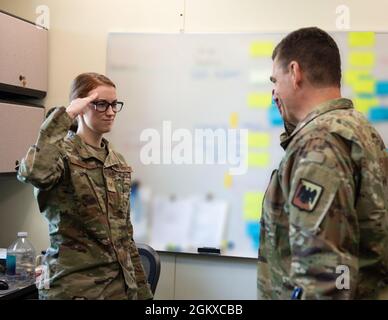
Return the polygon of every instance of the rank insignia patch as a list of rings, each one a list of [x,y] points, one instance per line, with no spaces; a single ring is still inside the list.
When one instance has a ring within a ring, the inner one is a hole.
[[[300,179],[293,197],[292,204],[301,210],[310,212],[314,210],[324,189],[323,187],[319,185],[304,179]]]

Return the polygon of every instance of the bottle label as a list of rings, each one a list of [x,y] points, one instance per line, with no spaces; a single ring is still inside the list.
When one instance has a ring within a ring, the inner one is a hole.
[[[15,275],[16,271],[16,256],[8,254],[7,256],[6,263],[6,274],[9,275]]]

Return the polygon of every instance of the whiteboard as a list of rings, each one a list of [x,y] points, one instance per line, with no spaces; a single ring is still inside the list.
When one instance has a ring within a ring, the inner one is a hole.
[[[272,88],[269,78],[272,71],[271,51],[286,34],[154,34],[110,33],[108,37],[107,56],[107,74],[117,86],[118,98],[125,103],[122,112],[118,114],[114,130],[110,133],[109,138],[117,150],[122,153],[133,169],[133,180],[138,180],[147,192],[143,205],[143,217],[132,218],[136,235],[139,228],[139,240],[150,243],[159,250],[170,250],[164,246],[160,247],[150,237],[155,228],[151,221],[157,221],[154,215],[163,214],[153,209],[153,199],[160,197],[174,197],[181,200],[210,195],[214,200],[227,202],[227,219],[221,245],[222,254],[245,257],[257,257],[258,244],[258,224],[262,199],[272,171],[279,163],[284,152],[279,145],[279,136],[283,130],[276,108],[268,101]],[[388,45],[388,34],[351,34],[343,32],[332,34],[340,48],[343,67],[343,96],[356,99],[364,113],[372,119],[387,144],[388,140]],[[200,164],[196,162],[185,164],[163,163],[163,154],[168,153],[180,143],[170,138],[179,128],[192,133],[194,153],[196,148],[195,132],[207,129],[215,130],[221,129],[226,135],[227,142],[234,141],[232,137],[227,135],[230,129],[240,132],[247,129],[248,135],[245,158],[249,165],[246,174],[230,176],[231,163]],[[160,164],[145,165],[140,158],[141,152],[150,140],[140,142],[140,135],[149,129],[155,129],[160,135],[162,146]],[[179,250],[190,252],[196,248],[178,245]],[[170,228],[161,228],[160,233],[171,232]],[[185,226],[196,226],[185,221]],[[209,217],[212,225],[216,220]],[[207,228],[201,223],[201,228]]]

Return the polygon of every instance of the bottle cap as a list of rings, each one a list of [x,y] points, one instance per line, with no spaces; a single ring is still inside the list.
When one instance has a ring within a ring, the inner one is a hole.
[[[27,237],[28,236],[28,232],[18,232],[17,235],[19,237]]]

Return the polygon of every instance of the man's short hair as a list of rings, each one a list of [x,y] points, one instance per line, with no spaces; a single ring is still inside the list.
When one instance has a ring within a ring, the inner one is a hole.
[[[287,35],[275,48],[272,55],[273,60],[277,59],[286,71],[290,61],[297,61],[302,69],[306,74],[307,78],[311,84],[317,87],[323,87],[332,86],[341,87],[341,61],[338,47],[333,38],[326,32],[316,27],[310,27],[297,30]]]

